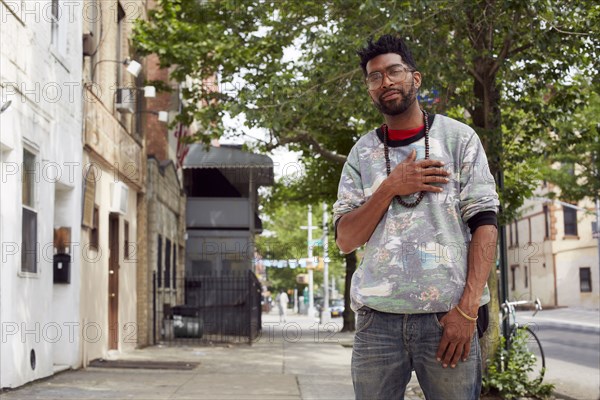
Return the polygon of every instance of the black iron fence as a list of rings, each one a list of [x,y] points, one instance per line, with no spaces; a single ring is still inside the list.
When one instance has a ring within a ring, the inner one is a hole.
[[[261,286],[254,273],[248,270],[241,273],[229,273],[225,275],[207,275],[183,278],[172,286],[178,289],[157,287],[155,283],[153,296],[156,321],[154,333],[155,343],[176,344],[191,344],[251,342],[259,336],[261,328]]]

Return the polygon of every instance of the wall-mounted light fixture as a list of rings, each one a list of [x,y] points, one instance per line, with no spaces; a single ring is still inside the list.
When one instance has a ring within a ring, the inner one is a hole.
[[[166,111],[160,111],[156,114],[158,115],[158,120],[161,122],[168,122],[168,112]]]
[[[128,58],[123,61],[123,64],[127,66],[127,71],[135,77],[139,77],[138,76],[142,69],[142,65],[136,61]]]
[[[150,110],[146,111],[137,111],[136,114],[147,113],[155,115],[159,116],[158,117],[158,121],[167,123],[169,120],[167,111],[155,111]]]
[[[147,98],[152,98],[156,97],[156,88],[153,86],[146,86],[143,88],[144,92],[144,97]]]
[[[136,61],[129,58],[125,58],[127,59],[121,61],[117,60],[101,60],[95,63],[92,69],[92,81],[95,74],[96,67],[101,63],[106,62],[110,62],[117,63],[125,65],[128,72],[135,77],[139,77],[138,76],[142,69],[142,65]]]

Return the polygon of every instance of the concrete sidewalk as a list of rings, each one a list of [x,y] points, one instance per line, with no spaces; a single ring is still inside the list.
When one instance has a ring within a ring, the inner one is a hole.
[[[200,364],[192,370],[168,370],[97,368],[64,372],[47,379],[32,383],[18,389],[0,394],[1,400],[22,399],[140,399],[194,399],[227,400],[280,399],[300,400],[315,399],[354,399],[350,368],[353,334],[339,332],[341,321],[339,317],[324,325],[303,315],[291,315],[286,323],[279,323],[276,314],[263,314],[263,334],[253,345],[242,344],[205,346],[175,347],[155,346],[117,355],[111,358],[122,360],[153,361],[174,361]],[[576,329],[598,329],[597,312],[573,309],[543,310],[533,319],[539,323],[567,324]],[[415,400],[424,398],[414,374],[406,393],[406,400]],[[519,312],[518,319],[523,323],[529,318],[526,312]]]
[[[193,347],[171,347],[157,346],[136,350],[113,357],[120,360],[174,361],[200,363],[194,370],[164,370],[89,368],[83,370],[63,372],[51,378],[32,383],[16,390],[2,393],[0,397],[4,400],[17,399],[180,399],[236,399],[354,399],[350,369],[353,335],[339,332],[341,322],[339,318],[326,325],[321,325],[305,316],[291,315],[287,323],[279,323],[276,314],[263,314],[263,332],[261,338],[250,346],[245,344]],[[412,382],[405,398],[412,400],[423,398],[416,382]]]

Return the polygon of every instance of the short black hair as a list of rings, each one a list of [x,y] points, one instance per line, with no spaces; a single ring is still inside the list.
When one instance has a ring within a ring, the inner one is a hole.
[[[403,61],[412,69],[416,71],[417,67],[416,64],[408,47],[399,35],[386,34],[379,37],[375,42],[373,37],[368,38],[367,46],[358,50],[357,54],[360,58],[360,65],[365,76],[367,75],[366,65],[372,59],[382,54],[395,53],[401,56]]]

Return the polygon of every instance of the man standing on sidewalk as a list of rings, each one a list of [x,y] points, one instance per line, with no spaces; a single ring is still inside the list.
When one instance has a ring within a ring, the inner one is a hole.
[[[365,244],[363,259],[352,279],[351,296],[353,309],[357,314],[357,328],[352,360],[352,375],[357,399],[401,399],[414,369],[427,399],[478,399],[481,386],[481,359],[476,327],[478,308],[490,301],[486,283],[495,255],[497,232],[496,212],[499,202],[484,150],[476,133],[466,125],[442,115],[431,115],[420,109],[416,94],[423,80],[406,45],[398,36],[384,35],[358,52],[368,92],[374,105],[383,114],[385,124],[361,137],[351,151],[343,169],[334,210],[337,245],[346,254]]]
[[[276,298],[276,302],[278,307],[279,315],[280,322],[286,322],[287,309],[289,301],[289,298],[286,292],[282,289],[281,289],[279,294],[278,294]]]

